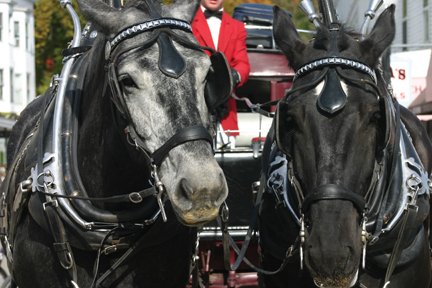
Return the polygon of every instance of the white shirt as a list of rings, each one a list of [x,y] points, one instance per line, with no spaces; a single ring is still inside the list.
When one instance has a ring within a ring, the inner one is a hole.
[[[207,19],[206,19],[211,33],[212,37],[216,50],[218,50],[218,43],[221,25],[221,21],[219,18],[215,17],[211,17]],[[202,6],[201,7],[201,8],[203,12],[207,9]],[[220,10],[218,11],[223,11],[223,8]]]

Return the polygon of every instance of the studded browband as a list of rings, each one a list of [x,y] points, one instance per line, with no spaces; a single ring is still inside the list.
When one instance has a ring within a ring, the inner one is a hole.
[[[330,57],[328,58],[324,58],[307,64],[298,69],[294,77],[293,82],[299,77],[314,70],[319,69],[323,67],[334,66],[344,66],[348,68],[355,69],[368,74],[372,78],[375,83],[377,82],[376,76],[374,72],[370,67],[363,63],[349,59],[338,57]]]
[[[106,57],[110,55],[111,51],[113,50],[116,45],[125,39],[150,30],[157,28],[169,27],[182,29],[188,32],[192,32],[192,28],[190,24],[186,21],[174,18],[160,18],[162,19],[150,20],[146,21],[142,23],[136,24],[130,27],[125,29],[116,36],[112,41],[108,41],[106,45],[105,52]]]

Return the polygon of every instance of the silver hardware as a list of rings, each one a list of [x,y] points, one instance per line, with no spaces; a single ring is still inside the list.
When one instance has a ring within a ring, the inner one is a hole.
[[[374,19],[376,11],[377,11],[382,4],[383,4],[384,0],[370,0],[368,9],[365,13],[365,19],[361,27],[360,32],[361,36],[361,40],[365,39],[366,33],[370,20]]]
[[[223,222],[227,223],[229,219],[229,208],[225,201],[224,201],[222,206],[221,209],[221,217]]]
[[[47,202],[43,203],[43,208],[45,211],[48,204],[52,204],[54,207],[58,207],[58,203],[57,199],[47,195],[46,194],[46,198]],[[57,192],[55,191],[50,191],[46,182],[45,181],[43,186],[46,193],[57,194]],[[39,174],[42,175],[43,173]],[[51,184],[50,187],[52,184],[51,182]]]
[[[390,281],[388,281],[388,283],[387,281],[383,287],[384,288],[385,288],[389,287],[390,283]]]
[[[157,195],[157,200],[159,207],[161,211],[162,217],[164,222],[167,222],[167,218],[166,213],[164,209],[164,205],[162,199],[163,194],[164,190],[164,186],[163,184],[160,180],[157,173],[157,166],[153,164],[152,165],[153,169],[152,176],[155,180],[155,186],[158,188],[159,192]]]
[[[138,193],[136,192],[132,192],[134,193],[130,193],[129,196],[130,201],[134,203],[139,203],[143,200],[142,196]]]
[[[113,253],[117,251],[117,247],[116,245],[112,245],[105,248],[105,249],[101,251],[101,254],[103,254],[107,255]]]
[[[66,8],[66,5],[69,5],[67,4],[71,5],[72,3],[72,1],[70,0],[60,0],[60,5],[61,3],[62,8]]]
[[[89,37],[92,38],[92,39],[97,37],[98,33],[97,31],[93,31],[90,35]]]
[[[70,252],[68,250],[67,255],[66,253],[69,263],[70,263],[69,266],[65,266],[62,262],[61,260],[60,262],[63,268],[67,270],[71,269],[74,265],[74,261],[72,256]]]
[[[152,218],[144,221],[144,225],[148,225],[146,226],[153,224],[161,213],[161,210],[159,209]]]
[[[79,287],[76,282],[75,282],[71,280],[71,282],[74,288],[79,288]]]
[[[371,246],[375,244],[379,239],[379,238],[380,237],[376,236],[371,240],[369,242],[370,247]]]
[[[6,255],[10,263],[13,263],[13,258],[12,247],[9,241],[8,242],[8,238],[5,234],[4,239],[6,246]]]
[[[162,20],[151,20],[138,24],[119,33],[110,43],[110,50],[112,50],[119,42],[123,41],[126,37],[149,30],[159,26],[176,26],[179,28],[185,29],[192,32],[191,26],[188,22],[181,20],[160,19]]]
[[[307,64],[302,67],[296,72],[294,77],[293,82],[299,77],[308,71],[314,70],[324,65],[336,65],[334,66],[342,65],[346,65],[358,70],[362,72],[366,73],[372,78],[375,83],[377,83],[376,75],[375,74],[371,68],[367,66],[362,63],[347,59],[335,57],[331,57],[329,58],[323,59],[319,61],[315,61],[312,66],[312,63]],[[346,64],[345,64],[344,60],[346,60]]]
[[[303,270],[304,254],[303,248],[305,241],[305,227],[304,220],[304,216],[303,214],[300,220],[301,226],[301,227],[299,235],[300,237],[300,269]]]
[[[368,233],[366,229],[367,217],[366,218],[363,214],[363,219],[361,236],[361,240],[363,245],[362,254],[362,268],[365,269],[366,269],[366,255],[367,239]]]

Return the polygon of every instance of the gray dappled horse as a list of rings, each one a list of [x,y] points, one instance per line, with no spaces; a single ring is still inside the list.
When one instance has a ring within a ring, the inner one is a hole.
[[[224,56],[217,61],[205,54],[194,37],[189,24],[192,20],[200,4],[200,0],[183,0],[164,7],[159,0],[131,0],[121,9],[113,8],[98,0],[78,0],[81,13],[92,23],[92,38],[96,36],[91,49],[83,48],[84,55],[77,59],[69,79],[63,116],[63,172],[67,199],[55,195],[56,184],[48,170],[52,158],[47,157],[52,140],[52,118],[56,87],[55,83],[44,96],[29,105],[14,128],[9,143],[8,179],[2,189],[6,196],[3,207],[7,211],[3,221],[3,244],[9,255],[9,267],[15,283],[20,287],[149,287],[184,287],[189,279],[192,259],[195,252],[197,232],[196,227],[215,218],[228,193],[225,178],[213,155],[212,138],[208,131],[212,129],[210,110],[227,99],[210,99],[221,79],[229,90],[232,86],[229,71]],[[224,70],[218,80],[212,77],[220,65]],[[165,224],[160,216],[165,211],[168,219]],[[87,224],[82,227],[75,219]],[[45,116],[38,121],[42,111]]]
[[[307,44],[302,42],[289,15],[279,8],[275,7],[274,34],[276,43],[286,56],[296,73],[292,88],[279,104],[275,118],[275,140],[277,147],[267,151],[266,182],[269,186],[263,196],[260,214],[261,263],[264,269],[273,271],[286,264],[281,273],[262,276],[266,287],[385,287],[397,288],[416,287],[426,288],[430,286],[431,266],[428,235],[429,193],[429,178],[432,166],[432,148],[425,129],[415,115],[403,107],[399,107],[393,96],[387,93],[388,89],[377,66],[381,55],[390,45],[395,35],[394,11],[396,6],[390,5],[380,16],[370,34],[363,40],[355,39],[342,25],[328,21],[331,25],[319,24],[314,40]],[[300,269],[299,262],[304,263],[304,270]],[[284,184],[286,189],[278,190]]]

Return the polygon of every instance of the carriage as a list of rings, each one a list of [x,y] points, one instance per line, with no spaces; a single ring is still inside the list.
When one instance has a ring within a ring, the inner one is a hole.
[[[249,79],[244,85],[236,89],[234,96],[237,100],[238,131],[217,131],[216,140],[223,133],[229,134],[235,132],[239,132],[234,147],[228,144],[215,150],[215,157],[225,173],[230,193],[226,201],[229,211],[228,231],[240,246],[246,236],[252,214],[254,199],[254,186],[257,193],[257,181],[260,177],[262,162],[261,156],[265,140],[272,121],[271,117],[278,99],[282,98],[287,90],[291,87],[294,71],[289,67],[285,56],[276,46],[272,34],[273,12],[271,5],[249,3],[237,6],[234,11],[233,18],[245,23],[245,27],[248,35],[246,42],[248,56],[251,67]],[[199,255],[198,266],[204,287],[258,287],[258,274],[243,262],[235,271],[227,271],[224,266],[223,252],[222,233],[215,220],[203,226],[200,235]],[[246,257],[258,267],[258,235],[255,234],[250,244]],[[273,105],[261,108],[259,112],[253,110],[253,104],[273,102]],[[230,254],[232,266],[236,257],[235,251],[231,249]]]
[[[307,46],[300,40],[288,12],[276,7],[273,33],[270,7],[251,4],[239,6],[234,17],[244,21],[248,30],[248,54],[252,68],[249,80],[235,95],[239,100],[238,113],[240,131],[216,131],[216,138],[222,133],[240,132],[235,145],[216,146],[205,115],[226,100],[232,90],[230,73],[223,55],[193,42],[189,23],[193,9],[198,9],[198,0],[177,1],[170,7],[154,7],[155,0],[134,1],[123,11],[130,11],[132,17],[126,20],[117,9],[93,0],[78,0],[80,7],[97,26],[84,28],[82,44],[74,38],[72,46],[65,50],[65,74],[68,79],[54,78],[52,87],[42,99],[33,104],[46,114],[28,120],[37,126],[23,126],[31,132],[26,138],[13,139],[21,143],[10,174],[2,188],[2,242],[12,271],[23,287],[97,287],[101,285],[117,286],[180,287],[191,276],[189,285],[193,287],[281,287],[354,287],[377,287],[382,284],[387,287],[406,287],[409,274],[422,268],[425,273],[415,280],[416,287],[428,287],[430,280],[430,250],[426,236],[429,229],[429,172],[432,167],[430,141],[407,131],[420,131],[416,120],[398,105],[380,77],[373,70],[380,55],[390,44],[392,37],[382,37],[394,31],[394,5],[388,7],[366,43],[354,39],[339,25],[331,0],[319,0],[323,23],[309,1],[303,0],[301,8],[318,29],[316,42]],[[133,73],[142,68],[150,88],[164,88],[137,100],[143,82]],[[302,192],[312,181],[302,182],[314,172],[327,182]],[[104,175],[88,163],[111,159],[120,167],[102,166]],[[309,165],[315,152],[326,161],[317,163],[326,167],[315,172]],[[338,155],[331,158],[313,145],[310,137],[319,137],[317,143]],[[96,73],[82,56],[93,50]],[[373,0],[366,19],[372,18],[381,1]],[[346,157],[363,163],[341,170]],[[159,126],[157,137],[144,137],[153,126]],[[153,105],[157,115],[140,114],[151,110],[140,102]],[[32,265],[44,255],[50,265]],[[300,132],[324,127],[306,138]],[[363,121],[344,122],[354,115],[361,115]],[[80,150],[86,165],[77,161],[76,148]],[[361,186],[361,196],[345,178]],[[135,177],[135,171],[148,173],[149,178]],[[323,230],[328,228],[339,236],[334,239]],[[337,141],[341,130],[345,138],[358,141]],[[151,19],[136,25],[135,17]],[[91,74],[90,78],[80,77],[82,70]],[[131,181],[115,181],[119,174]],[[126,183],[128,194],[118,195]],[[39,273],[28,273],[29,267],[40,269]],[[328,161],[338,166],[334,175]],[[210,62],[202,49],[211,51]],[[306,107],[309,124],[303,123]],[[87,195],[81,181],[91,188]],[[83,138],[74,138],[79,128]],[[254,224],[259,213],[259,231]],[[195,72],[205,68],[207,76]],[[359,124],[362,129],[345,129]],[[142,123],[153,118],[151,126]],[[133,193],[143,185],[151,186]],[[61,3],[71,10],[70,2]],[[87,260],[97,258],[93,266]],[[204,83],[197,88],[190,83]],[[304,262],[309,272],[302,272]],[[106,140],[110,145],[97,146]],[[73,110],[81,104],[83,111]],[[373,44],[377,51],[367,50]],[[319,85],[325,77],[327,85]],[[84,104],[79,103],[82,92]]]

